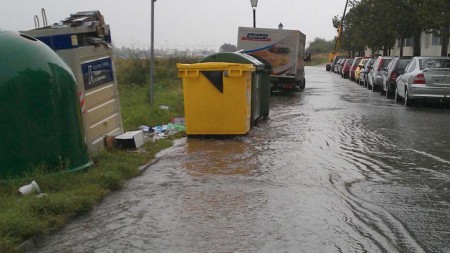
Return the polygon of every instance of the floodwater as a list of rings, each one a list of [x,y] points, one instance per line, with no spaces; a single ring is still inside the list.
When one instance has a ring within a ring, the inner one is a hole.
[[[253,128],[247,136],[227,139],[179,139],[173,148],[161,152],[157,161],[146,170],[143,175],[130,181],[123,190],[110,195],[89,214],[77,220],[43,242],[38,252],[450,252],[450,110],[439,105],[406,108],[341,77],[326,71],[324,67],[308,67],[307,72],[307,87],[305,91],[291,96],[275,96],[271,98],[270,119]]]

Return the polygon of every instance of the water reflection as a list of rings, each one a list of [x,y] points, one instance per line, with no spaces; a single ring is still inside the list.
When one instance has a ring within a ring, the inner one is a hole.
[[[235,138],[219,139],[221,140],[206,138],[189,138],[186,143],[185,151],[189,158],[183,165],[190,175],[196,176],[207,175],[251,175],[257,173],[258,169],[258,159],[256,151],[252,146],[241,138]]]

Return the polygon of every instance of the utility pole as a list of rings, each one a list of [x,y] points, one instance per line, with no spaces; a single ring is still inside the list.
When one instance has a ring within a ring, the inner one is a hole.
[[[150,105],[153,105],[154,101],[154,77],[155,71],[154,66],[155,62],[154,58],[154,2],[156,2],[156,0],[150,0],[151,2],[151,32],[150,51],[150,89],[149,93],[150,99]]]

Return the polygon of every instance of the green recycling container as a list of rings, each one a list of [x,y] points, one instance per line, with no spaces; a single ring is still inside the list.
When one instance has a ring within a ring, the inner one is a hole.
[[[0,31],[0,140],[0,181],[18,177],[40,166],[44,166],[50,171],[72,171],[86,168],[92,164],[88,156],[82,124],[82,118],[75,79],[71,70],[48,46],[32,37],[15,32]]]
[[[269,62],[262,58],[258,56],[253,56],[251,57],[255,58],[264,64],[264,69],[260,70],[261,74],[261,90],[260,109],[260,113],[263,118],[268,118],[270,107],[271,84],[271,78],[270,76],[272,72],[272,66]]]
[[[251,118],[252,123],[254,123],[260,118],[267,118],[269,114],[270,85],[270,76],[271,70],[270,63],[268,66],[261,61],[250,55],[237,52],[222,52],[220,53],[212,54],[202,59],[200,62],[225,62],[247,64],[252,64],[256,69],[252,76]]]

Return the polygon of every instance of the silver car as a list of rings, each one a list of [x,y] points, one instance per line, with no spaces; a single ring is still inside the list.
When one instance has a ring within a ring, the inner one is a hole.
[[[389,63],[394,57],[384,56],[379,56],[375,61],[375,62],[371,71],[369,72],[368,77],[368,88],[371,88],[373,92],[374,91],[377,90],[382,87],[383,77],[387,73],[386,68]]]
[[[407,66],[404,73],[397,78],[397,84],[395,94],[395,101],[398,102],[402,98],[405,106],[409,106],[413,104],[413,102],[419,99],[437,99],[442,100],[450,97],[450,57],[413,57],[411,61]]]
[[[359,84],[364,86],[367,87],[368,85],[368,74],[369,74],[371,69],[373,68],[374,60],[375,59],[371,58],[363,65],[365,66],[361,69],[360,76]]]

